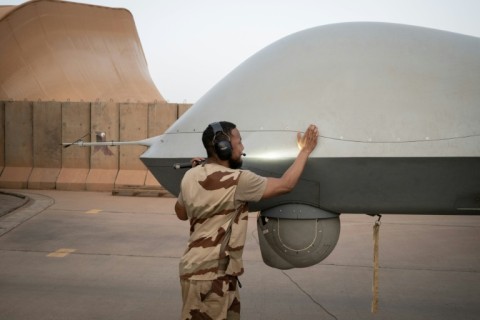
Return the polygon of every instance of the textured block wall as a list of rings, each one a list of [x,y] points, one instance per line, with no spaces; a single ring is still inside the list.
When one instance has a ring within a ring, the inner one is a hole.
[[[132,186],[160,186],[138,158],[146,149],[142,146],[126,146],[102,148],[73,146],[64,148],[62,142],[73,142],[80,138],[86,141],[95,141],[97,132],[105,132],[107,141],[119,141],[141,140],[161,134],[183,114],[191,105],[187,104],[163,103],[150,104],[146,103],[85,102],[0,101],[0,188],[20,189],[24,188],[35,189],[85,190],[100,191],[110,191],[117,187]]]

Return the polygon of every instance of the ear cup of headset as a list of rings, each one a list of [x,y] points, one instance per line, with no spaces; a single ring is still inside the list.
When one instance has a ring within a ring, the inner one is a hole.
[[[228,160],[231,158],[232,154],[232,147],[230,141],[224,140],[219,140],[221,141],[216,141],[214,145],[215,151],[218,157],[222,160]]]

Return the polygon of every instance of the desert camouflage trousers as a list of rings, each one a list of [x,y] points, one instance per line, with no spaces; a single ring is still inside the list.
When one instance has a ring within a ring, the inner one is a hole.
[[[229,276],[224,276],[220,278],[212,281],[206,280],[181,280],[181,284],[183,304],[181,320],[235,320],[240,319],[240,298],[238,286],[238,281],[237,277]]]

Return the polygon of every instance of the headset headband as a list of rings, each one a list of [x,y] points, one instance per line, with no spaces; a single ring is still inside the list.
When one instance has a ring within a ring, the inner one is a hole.
[[[213,122],[215,123],[211,123],[210,125],[212,128],[214,132],[213,138],[213,142],[214,144],[218,133],[221,133],[227,137],[228,141],[230,141],[230,136],[224,131],[222,126],[221,126],[220,122]]]
[[[215,122],[210,124],[214,132],[213,140],[212,141],[214,148],[215,151],[218,157],[222,160],[228,160],[231,158],[232,154],[232,147],[230,141],[230,136],[229,136],[224,132],[222,127],[220,123],[219,122]],[[220,132],[221,133],[226,136],[228,140],[217,140],[217,136]]]
[[[215,122],[209,125],[212,127],[212,128],[214,132],[214,136],[219,132],[223,132],[223,129],[220,123],[219,122]]]

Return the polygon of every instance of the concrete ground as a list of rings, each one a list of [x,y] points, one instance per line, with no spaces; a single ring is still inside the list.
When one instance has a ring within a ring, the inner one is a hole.
[[[28,197],[22,194],[18,193],[14,193],[1,190],[0,191],[0,217],[9,213],[13,211],[27,203],[30,199]]]
[[[8,320],[81,319],[179,319],[181,302],[177,271],[178,260],[185,247],[189,230],[188,223],[176,219],[173,209],[175,198],[113,196],[109,193],[60,191],[2,190],[28,196],[32,200],[20,208],[0,216],[0,318]],[[363,215],[341,214],[342,229],[339,242],[331,255],[319,264],[308,268],[282,271],[270,268],[263,263],[257,241],[255,214],[251,214],[245,253],[246,273],[241,277],[242,319],[410,319],[480,319],[480,216],[425,216],[383,215],[380,233],[379,309],[374,316],[370,310],[372,295],[372,230],[374,218]],[[7,206],[9,194],[0,193],[0,212],[18,204],[15,199]]]

